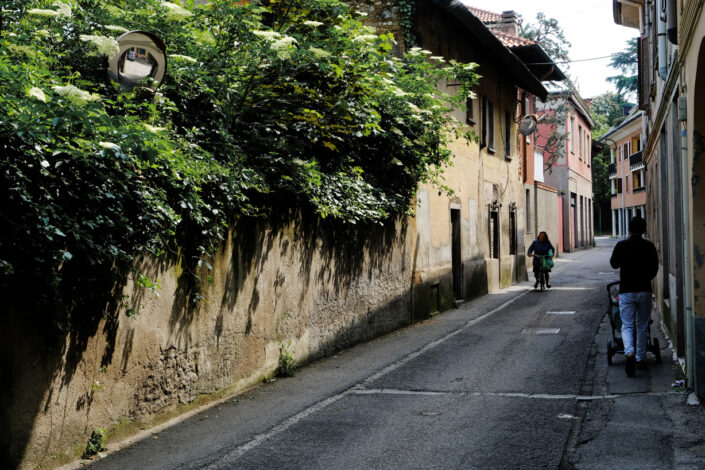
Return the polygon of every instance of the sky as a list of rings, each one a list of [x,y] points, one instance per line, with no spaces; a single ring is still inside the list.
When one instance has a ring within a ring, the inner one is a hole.
[[[523,17],[524,21],[535,22],[537,12],[544,12],[547,17],[557,19],[559,25],[563,28],[566,38],[572,45],[569,55],[572,61],[606,56],[624,50],[628,39],[638,36],[639,30],[614,24],[611,0],[585,0],[581,1],[557,0],[461,0],[467,5],[497,13],[507,10],[514,10]],[[568,72],[577,83],[580,94],[585,98],[590,98],[608,91],[615,91],[614,86],[605,80],[608,76],[618,75],[617,71],[608,66],[610,58],[571,63]],[[564,71],[566,66],[559,65]]]

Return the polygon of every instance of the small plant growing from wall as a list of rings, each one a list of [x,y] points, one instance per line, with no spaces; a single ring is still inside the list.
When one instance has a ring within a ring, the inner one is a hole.
[[[291,343],[289,342],[285,344],[283,342],[280,346],[280,350],[279,363],[276,373],[277,376],[282,377],[290,377],[294,376],[295,372],[298,368],[295,360],[289,348]]]
[[[92,432],[91,436],[87,442],[86,448],[82,456],[82,459],[88,459],[94,456],[100,452],[106,450],[105,445],[108,433],[106,428],[98,428]]]

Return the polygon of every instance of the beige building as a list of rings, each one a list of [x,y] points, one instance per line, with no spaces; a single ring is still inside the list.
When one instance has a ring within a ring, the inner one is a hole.
[[[642,121],[642,112],[635,110],[620,124],[609,131],[600,139],[609,145],[611,161],[609,168],[609,175],[611,191],[612,236],[623,238],[628,237],[628,221],[635,216],[646,217],[646,200],[645,169],[641,145]]]
[[[688,383],[701,398],[705,398],[705,253],[705,193],[700,186],[705,178],[705,146],[703,140],[705,129],[705,19],[702,0],[665,0],[660,2],[640,0],[613,0],[614,22],[635,29],[639,36],[639,77],[638,104],[642,112],[642,143],[647,193],[646,212],[648,237],[655,243],[660,257],[660,272],[654,280],[655,306],[662,315],[679,355],[685,359]]]

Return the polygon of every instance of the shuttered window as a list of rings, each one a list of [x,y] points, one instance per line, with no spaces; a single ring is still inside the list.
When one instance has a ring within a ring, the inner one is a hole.
[[[648,109],[649,105],[650,87],[650,73],[651,69],[650,64],[649,37],[640,37],[638,40],[638,58],[639,62],[638,83],[638,101],[639,109],[644,110]]]

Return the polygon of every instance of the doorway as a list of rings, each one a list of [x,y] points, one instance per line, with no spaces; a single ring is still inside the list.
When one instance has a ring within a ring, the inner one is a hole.
[[[451,209],[451,238],[452,260],[452,270],[453,288],[454,300],[463,300],[462,289],[462,275],[461,238],[461,213],[460,209]]]

